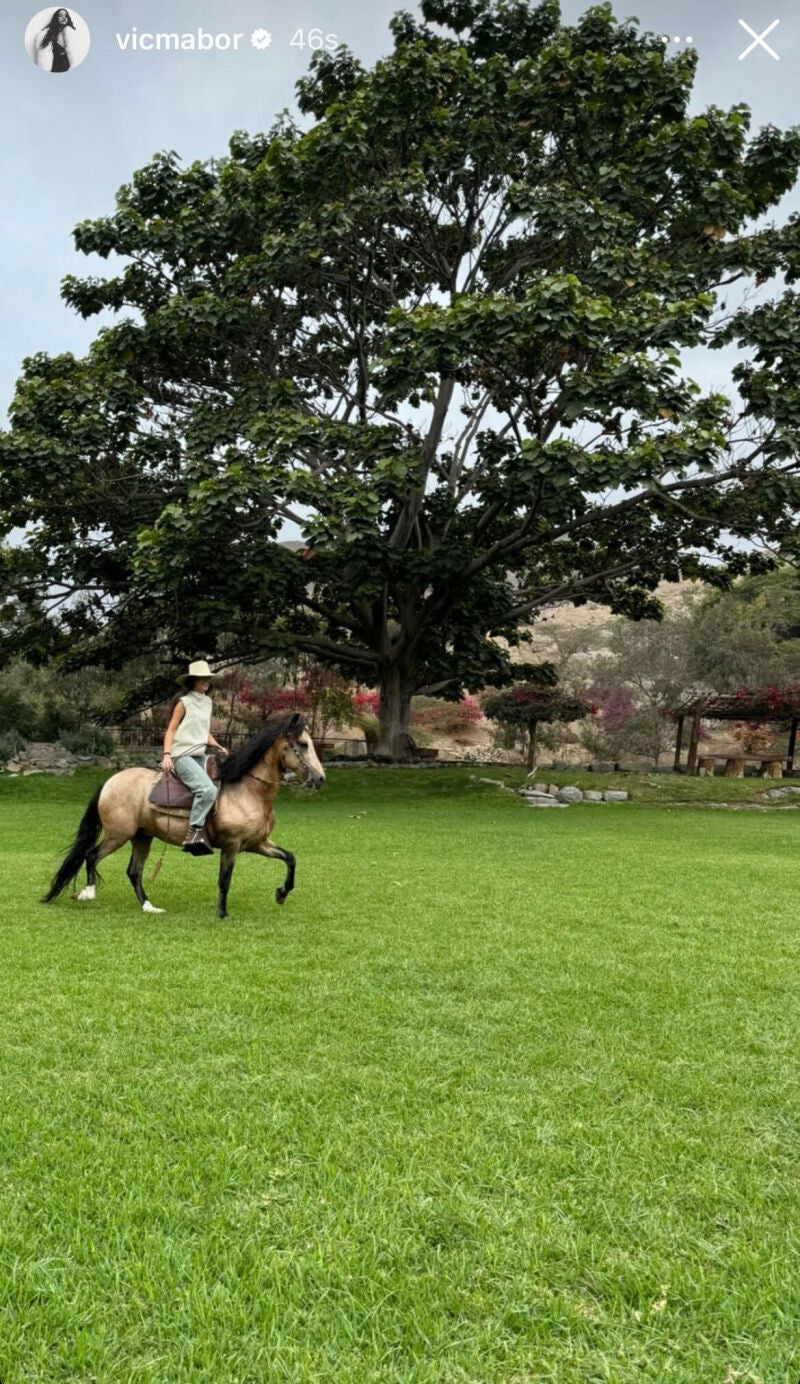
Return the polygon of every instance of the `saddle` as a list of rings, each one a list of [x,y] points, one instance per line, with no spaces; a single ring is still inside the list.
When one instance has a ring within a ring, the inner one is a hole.
[[[148,801],[154,806],[178,814],[188,814],[191,808],[193,795],[191,791],[177,776],[173,771],[161,770],[149,794]],[[218,761],[214,755],[206,755],[204,763],[205,772],[213,781],[218,779]]]

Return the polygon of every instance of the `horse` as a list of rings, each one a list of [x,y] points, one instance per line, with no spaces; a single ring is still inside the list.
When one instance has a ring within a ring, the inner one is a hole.
[[[298,713],[268,725],[225,759],[219,768],[219,795],[206,823],[207,839],[221,851],[218,886],[217,917],[227,918],[227,898],[236,858],[243,851],[284,861],[287,868],[284,883],[275,890],[276,903],[282,904],[295,885],[295,855],[269,840],[275,821],[273,806],[283,772],[294,771],[307,785],[319,790],[326,779],[311,738]],[[76,897],[81,901],[95,899],[99,862],[130,841],[132,848],[127,874],[143,912],[164,913],[147,898],[142,880],[145,864],[154,838],[176,846],[183,842],[186,824],[185,816],[170,815],[147,800],[160,771],[136,766],[116,773],[100,786],[88,804],[74,840],[42,901],[48,904],[76,879],[83,864],[86,868],[86,885]]]

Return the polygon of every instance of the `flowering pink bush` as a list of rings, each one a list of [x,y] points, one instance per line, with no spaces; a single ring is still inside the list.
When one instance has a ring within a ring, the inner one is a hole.
[[[361,714],[366,713],[378,715],[380,698],[378,691],[371,691],[369,692],[358,692],[352,698],[354,707],[357,713]]]
[[[601,714],[605,728],[612,731],[617,729],[634,714],[636,709],[634,696],[630,689],[622,686],[595,683],[589,689],[589,695],[592,700],[592,708],[595,714]]]

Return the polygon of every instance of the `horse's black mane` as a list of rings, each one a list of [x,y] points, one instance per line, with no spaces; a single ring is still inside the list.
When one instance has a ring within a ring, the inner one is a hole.
[[[293,716],[267,723],[264,729],[251,738],[220,763],[218,777],[221,785],[236,783],[250,772],[279,737],[287,732],[291,726],[296,733],[302,729],[302,724]]]

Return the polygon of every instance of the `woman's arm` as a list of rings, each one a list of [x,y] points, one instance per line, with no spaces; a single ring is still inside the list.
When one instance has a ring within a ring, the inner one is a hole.
[[[212,734],[209,734],[208,740],[208,744],[217,749],[226,756],[229,754],[228,749],[221,745]]]
[[[173,768],[170,751],[173,740],[178,727],[185,714],[185,708],[182,701],[178,701],[173,711],[164,736],[163,748],[164,752],[161,764],[162,769],[168,770]]]

